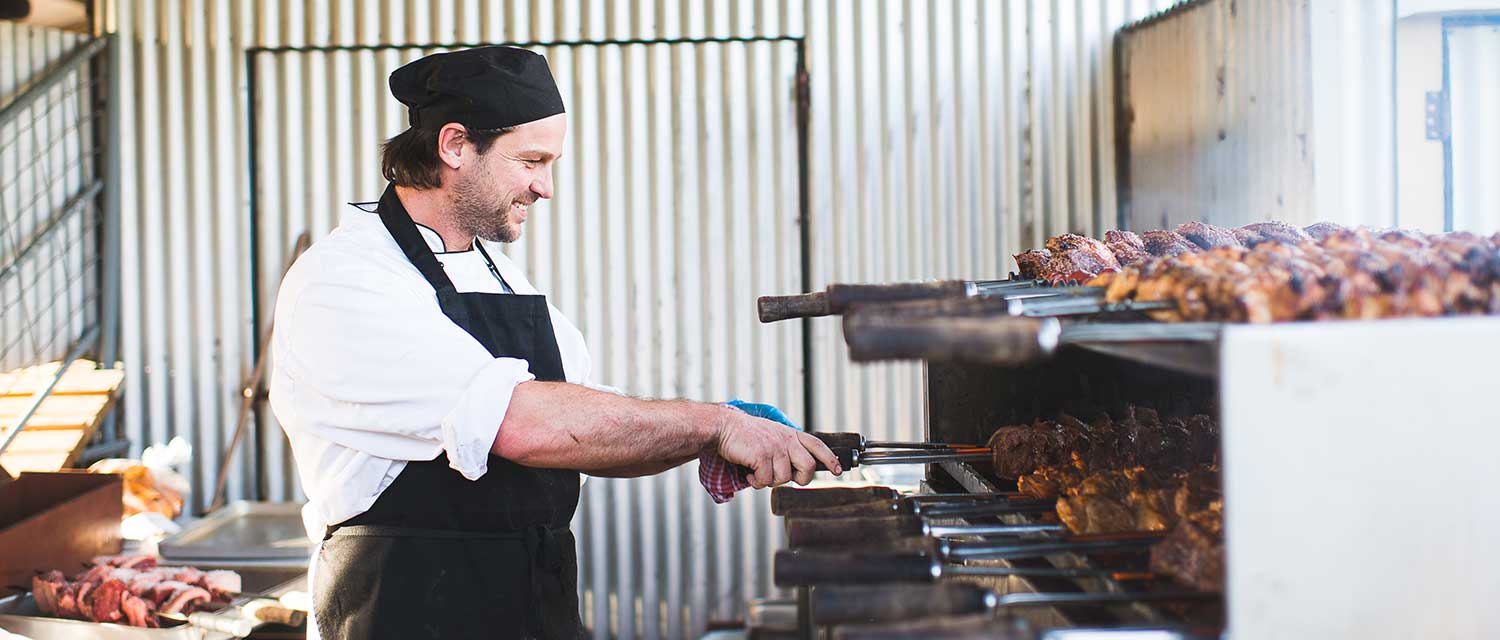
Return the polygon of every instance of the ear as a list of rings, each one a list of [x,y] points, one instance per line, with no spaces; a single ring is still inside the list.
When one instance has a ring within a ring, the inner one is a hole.
[[[437,149],[439,159],[450,168],[457,170],[462,167],[466,159],[473,155],[472,149],[468,148],[469,141],[467,137],[465,127],[457,123],[448,123],[443,126],[438,134]]]

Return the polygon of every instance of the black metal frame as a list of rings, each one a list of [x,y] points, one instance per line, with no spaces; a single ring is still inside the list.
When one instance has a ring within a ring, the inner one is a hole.
[[[588,47],[593,46],[725,44],[737,43],[790,42],[796,45],[796,78],[793,92],[796,108],[801,284],[803,290],[812,290],[811,229],[811,208],[809,192],[809,140],[811,92],[808,68],[806,38],[801,36],[752,36],[748,37],[614,39],[508,42],[395,44],[251,47],[244,50],[244,70],[247,86],[247,117],[250,279],[252,325],[259,330],[264,320],[260,299],[260,213],[258,195],[259,184],[257,78],[255,61],[257,56],[293,53],[315,53],[452,49],[500,45],[522,47]],[[814,356],[811,319],[802,319],[803,390],[805,411],[802,424],[809,432],[816,429],[815,405]],[[261,402],[256,401],[256,432],[263,431]],[[260,344],[252,345],[252,359],[259,357]]]

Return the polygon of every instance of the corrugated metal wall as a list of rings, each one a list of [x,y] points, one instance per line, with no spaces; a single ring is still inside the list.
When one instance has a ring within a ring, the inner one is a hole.
[[[1319,220],[1386,227],[1396,222],[1394,2],[1351,0],[1201,0],[1129,29],[1120,41],[1124,65],[1124,130],[1129,147],[1120,198],[1127,228],[1162,228],[1190,220],[1203,220],[1232,226],[1271,218],[1304,225]]]
[[[1135,26],[1121,37],[1123,118],[1129,152],[1121,204],[1128,226],[1138,230],[1169,228],[1186,221],[1207,219],[1216,223],[1236,226],[1267,219],[1301,220],[1311,208],[1312,156],[1309,135],[1311,111],[1306,0],[1272,0],[1257,2],[1211,1],[1191,4],[1172,14]]]
[[[122,36],[124,185],[124,352],[133,385],[125,416],[137,447],[185,434],[199,447],[196,486],[210,486],[238,404],[240,379],[253,366],[245,47],[272,46],[805,35],[812,83],[810,182],[812,284],[942,277],[999,277],[1013,267],[1008,255],[1059,231],[1100,232],[1115,217],[1110,33],[1167,2],[927,0],[710,2],[663,1],[270,2],[119,0],[106,22]],[[773,210],[775,226],[749,223],[796,191],[764,180],[795,170],[790,155],[749,153],[731,141],[774,134],[790,113],[788,95],[754,95],[748,103],[725,99],[743,86],[785,86],[783,53],[758,58],[724,49],[674,55],[649,49],[563,61],[576,75],[563,78],[574,115],[569,156],[580,165],[558,177],[572,187],[551,210],[555,228],[532,227],[529,245],[515,247],[538,283],[560,298],[591,339],[601,380],[645,393],[719,399],[732,392],[797,406],[795,328],[755,325],[752,295],[794,291],[800,274],[732,269],[731,264],[790,265],[797,247],[784,237],[796,207]],[[769,592],[769,551],[776,543],[763,496],[719,508],[706,503],[689,469],[651,480],[590,482],[580,518],[587,614],[599,635],[683,637],[702,629],[707,620],[737,617],[746,598]],[[273,281],[281,269],[278,253],[300,227],[325,230],[335,216],[330,192],[376,195],[374,145],[396,116],[380,107],[345,113],[357,96],[377,91],[399,54],[300,54],[257,65],[280,65],[256,109],[280,120],[264,124],[257,152],[289,206],[261,207],[259,276]],[[818,426],[900,438],[920,435],[919,369],[911,366],[849,366],[835,320],[814,322],[814,411]],[[287,452],[273,424],[260,444],[237,458],[231,496],[297,497]],[[679,131],[669,159],[653,156],[636,126],[667,128],[688,110],[728,130]],[[690,203],[723,197],[732,216],[699,220]],[[677,168],[713,171],[753,158],[751,174],[676,175]],[[651,215],[668,197],[684,219],[650,228]],[[586,274],[601,274],[612,264],[599,296],[580,297]],[[657,88],[621,96],[610,90],[637,77]],[[633,161],[604,163],[588,156],[597,147]],[[267,468],[267,487],[249,486],[255,466]],[[685,295],[694,306],[675,315],[665,307]],[[607,113],[579,108],[592,98]],[[579,218],[557,214],[566,203]]]

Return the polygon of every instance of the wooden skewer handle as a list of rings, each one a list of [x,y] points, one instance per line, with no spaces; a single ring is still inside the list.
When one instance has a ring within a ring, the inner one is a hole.
[[[925,617],[975,614],[991,610],[995,605],[996,597],[991,591],[974,584],[959,582],[947,582],[938,584],[931,584],[831,587],[820,587],[813,591],[813,613],[816,623],[825,625],[905,620]]]
[[[844,335],[852,360],[859,361],[898,360],[915,359],[934,361],[965,361],[1014,366],[1035,363],[1050,355],[1056,348],[1061,328],[1055,319],[1011,317],[967,318],[904,318],[883,316],[874,308],[867,313],[857,312],[845,315],[843,323]]]
[[[829,306],[826,292],[814,292],[805,294],[781,296],[761,296],[757,301],[760,323],[770,323],[790,319],[827,316],[832,313]]]
[[[931,582],[940,577],[942,570],[940,562],[931,555],[923,553],[836,552],[807,550],[781,550],[776,553],[773,563],[773,578],[778,587],[788,587],[831,584],[851,585],[902,582]]]
[[[842,313],[857,305],[865,304],[884,303],[963,297],[978,291],[972,283],[960,280],[936,281],[883,284],[830,284],[827,289],[828,307],[833,314]]]
[[[880,486],[868,486],[866,487],[843,487],[812,489],[781,487],[774,488],[771,495],[771,505],[772,513],[779,516],[789,515],[795,512],[809,511],[834,506],[876,500],[889,500],[898,497],[898,492],[890,487]]]

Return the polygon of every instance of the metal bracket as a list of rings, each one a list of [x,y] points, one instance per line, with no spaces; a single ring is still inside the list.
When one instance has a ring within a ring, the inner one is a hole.
[[[1448,140],[1450,136],[1450,130],[1447,116],[1448,112],[1446,94],[1442,91],[1430,91],[1426,94],[1425,105],[1426,139],[1444,141]]]

